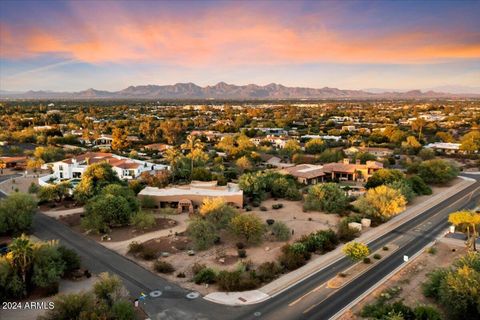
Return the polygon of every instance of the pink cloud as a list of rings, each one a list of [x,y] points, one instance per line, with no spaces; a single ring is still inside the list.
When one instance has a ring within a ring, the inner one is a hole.
[[[380,35],[354,34],[346,34],[339,31],[325,28],[313,18],[287,23],[269,16],[250,12],[237,7],[223,7],[196,17],[168,16],[164,14],[154,17],[134,16],[115,6],[108,11],[100,10],[92,14],[79,10],[77,19],[60,21],[54,30],[47,28],[15,28],[5,24],[0,25],[0,54],[2,58],[13,59],[29,58],[45,54],[54,54],[90,63],[127,62],[132,61],[157,62],[187,66],[210,65],[275,64],[329,62],[352,63],[421,63],[457,59],[480,58],[480,43],[471,43],[455,37],[455,33],[447,34],[438,34],[428,30],[421,30],[413,33],[406,31]]]

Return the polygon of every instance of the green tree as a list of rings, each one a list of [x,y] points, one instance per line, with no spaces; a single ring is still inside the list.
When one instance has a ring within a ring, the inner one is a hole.
[[[58,249],[58,244],[55,242],[50,242],[48,243],[42,243],[35,248],[33,258],[33,271],[32,280],[35,285],[39,287],[47,287],[58,284],[59,281],[64,273],[66,266],[61,254]]]
[[[430,160],[435,158],[435,153],[432,149],[428,148],[423,148],[419,151],[418,156],[423,160]]]
[[[120,180],[110,164],[104,162],[100,162],[89,165],[83,174],[80,182],[75,189],[74,194],[76,199],[82,202],[85,202],[89,199],[99,194],[102,189],[106,186],[110,184],[120,183]]]
[[[4,199],[0,200],[0,234],[4,233],[9,234],[19,234],[17,233],[28,231],[32,225],[33,217],[37,209],[37,203],[32,195],[21,193],[14,193]]]
[[[402,148],[403,149],[410,154],[414,154],[418,152],[421,148],[422,146],[420,142],[413,136],[408,136],[406,140],[401,144]]]
[[[34,257],[34,245],[26,235],[22,234],[22,237],[14,238],[9,247],[10,252],[9,254],[12,259],[12,264],[17,271],[20,275],[22,280],[24,291],[23,295],[26,296],[27,294],[27,277],[31,271],[32,266]]]
[[[143,230],[147,230],[150,229],[156,225],[156,223],[155,216],[150,212],[145,211],[141,211],[139,212],[133,216],[132,220],[132,224],[138,228]]]
[[[407,181],[410,185],[413,191],[418,195],[431,195],[432,193],[432,189],[424,182],[422,178],[417,175],[413,175],[407,179]]]
[[[375,171],[371,177],[368,180],[365,186],[367,189],[376,187],[397,181],[400,181],[405,179],[405,177],[404,173],[399,170],[395,169],[382,169]]]
[[[108,232],[111,226],[126,225],[130,223],[133,215],[133,212],[128,202],[124,197],[108,194],[104,195],[100,195],[90,200],[85,207],[85,216],[82,221],[83,226],[88,229],[92,229],[98,232]]]
[[[134,191],[129,188],[119,184],[110,184],[108,185],[102,189],[101,194],[104,195],[122,196],[128,203],[132,212],[136,212],[138,211],[140,207],[140,203],[135,194]]]
[[[349,242],[342,247],[342,252],[348,257],[354,261],[360,261],[364,258],[368,256],[370,253],[370,251],[367,245],[363,243],[359,242]]]
[[[436,159],[432,160],[423,161],[418,167],[418,174],[426,183],[439,184],[443,184],[447,183],[457,177],[459,173],[459,169],[448,161],[441,159]]]
[[[400,193],[404,196],[407,203],[411,202],[414,198],[416,194],[415,193],[412,188],[411,184],[406,180],[398,180],[387,184],[386,186],[387,186],[396,190],[400,191]]]
[[[323,184],[318,184],[309,188],[308,193],[305,199],[304,209],[309,210],[322,210],[331,213],[343,213],[346,209],[349,204],[348,198],[344,190],[342,190],[338,184],[334,183],[325,183]]]
[[[123,285],[121,279],[116,275],[112,275],[108,273],[104,272],[99,275],[99,280],[96,281],[93,287],[93,291],[95,295],[98,300],[104,302],[110,309],[114,304],[115,302],[121,299],[127,298],[127,292]]]
[[[239,214],[232,218],[230,223],[230,227],[234,234],[238,236],[243,238],[247,243],[256,243],[260,242],[265,230],[265,226],[259,217],[253,214]]]
[[[187,229],[187,233],[192,239],[196,250],[203,250],[207,249],[213,245],[215,240],[218,237],[215,225],[212,223],[203,219],[195,219],[190,222]]]

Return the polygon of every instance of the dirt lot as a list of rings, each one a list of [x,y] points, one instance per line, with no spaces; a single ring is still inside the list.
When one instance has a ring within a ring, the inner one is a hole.
[[[242,259],[238,257],[235,244],[240,240],[227,231],[220,232],[221,243],[208,250],[197,252],[194,257],[187,254],[187,250],[191,248],[191,244],[183,234],[174,235],[153,239],[143,243],[146,246],[158,250],[158,256],[163,252],[168,252],[170,256],[159,258],[171,263],[176,271],[170,275],[160,275],[187,288],[198,291],[204,294],[218,290],[213,286],[196,285],[189,281],[192,277],[191,267],[196,263],[201,263],[218,270],[234,270]],[[298,201],[275,200],[270,199],[263,202],[262,206],[268,207],[268,211],[261,211],[257,208],[250,212],[260,216],[262,220],[273,219],[286,223],[288,227],[295,231],[290,241],[291,242],[306,234],[319,230],[334,229],[340,219],[339,215],[316,212],[302,212],[302,202]],[[244,260],[250,260],[255,266],[265,262],[275,260],[280,253],[280,249],[286,242],[266,241],[257,246],[250,246],[246,248],[247,256]],[[152,269],[153,262],[137,259],[131,255],[127,255],[132,259],[148,268]],[[270,207],[276,203],[282,203],[285,207],[275,210]],[[181,272],[185,273],[186,278],[177,278],[176,275]],[[322,257],[313,255],[312,259]]]
[[[465,247],[438,242],[434,247],[438,251],[434,254],[424,252],[407,266],[374,291],[373,293],[359,303],[349,312],[339,319],[343,320],[364,319],[358,315],[364,305],[372,303],[385,289],[397,286],[402,288],[397,300],[403,299],[406,305],[414,307],[419,304],[433,304],[433,301],[423,296],[420,284],[426,280],[426,274],[439,267],[447,267],[456,259],[466,253]]]
[[[175,220],[161,217],[156,217],[156,225],[152,228],[145,230],[140,230],[133,226],[125,226],[113,228],[112,229],[109,235],[111,239],[110,242],[125,241],[144,234],[173,227],[178,223]],[[85,231],[80,224],[81,222],[81,213],[77,213],[66,216],[61,216],[59,220],[71,227],[74,230],[80,233],[84,233]],[[90,234],[87,236],[96,241],[101,241],[101,235],[95,234]]]

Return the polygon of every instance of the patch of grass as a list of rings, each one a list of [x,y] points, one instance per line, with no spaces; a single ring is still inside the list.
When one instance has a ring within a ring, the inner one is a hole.
[[[433,247],[430,247],[426,249],[426,252],[432,255],[435,255],[437,252],[438,251],[437,248]]]

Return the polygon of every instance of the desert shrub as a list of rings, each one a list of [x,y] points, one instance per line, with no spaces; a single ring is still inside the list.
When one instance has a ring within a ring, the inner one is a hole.
[[[155,271],[159,272],[160,273],[171,273],[175,271],[173,265],[168,262],[160,260],[156,260],[158,261],[155,261],[154,266]]]
[[[321,230],[311,234],[302,236],[302,238],[298,241],[304,244],[308,252],[319,252],[324,253],[333,250],[339,242],[338,238],[333,230],[329,229],[330,230]]]
[[[376,301],[375,303],[364,306],[360,314],[362,317],[372,319],[392,319],[391,316],[400,314],[403,317],[400,319],[407,319],[411,320],[416,319],[413,310],[409,307],[405,305],[402,301],[398,301],[390,304],[380,301]]]
[[[184,272],[180,272],[175,276],[178,278],[185,278],[186,276]]]
[[[429,297],[437,299],[439,298],[439,294],[440,288],[442,284],[447,276],[449,272],[448,269],[439,268],[427,274],[427,281],[426,281],[422,284],[422,288],[423,294],[427,297]]]
[[[197,284],[203,284],[201,283],[210,284],[215,283],[216,279],[216,273],[213,269],[205,267],[204,267],[196,273],[193,279],[193,281]]]
[[[201,263],[196,262],[192,265],[191,270],[192,268],[192,273],[195,275],[199,273],[202,270],[206,268],[206,265]]]
[[[267,207],[264,206],[260,206],[260,210],[263,211],[268,211]]]
[[[381,255],[377,253],[378,254],[374,254],[373,257],[373,258],[377,260],[381,259],[382,256]]]
[[[267,219],[266,221],[267,225],[273,225],[275,222],[275,220],[273,219]]]
[[[195,219],[189,223],[187,229],[187,233],[192,239],[196,250],[203,250],[207,249],[213,245],[218,236],[217,234],[217,230],[215,226],[212,222],[202,219]]]
[[[226,271],[224,270],[219,272],[217,276],[217,283],[220,289],[226,291],[237,291],[237,290],[239,286],[241,274],[243,272],[239,271]]]
[[[308,211],[313,210],[319,211],[321,210],[325,211],[329,213],[341,213],[345,211],[349,203],[348,198],[344,190],[342,190],[338,184],[334,183],[326,183],[324,184],[319,184],[311,187],[308,191],[308,193],[305,199],[304,209]]]
[[[343,219],[339,222],[338,227],[338,229],[337,234],[340,241],[344,242],[348,242],[354,239],[359,236],[360,232],[358,229],[349,227],[348,224],[349,223],[347,219]]]
[[[143,196],[140,201],[141,201],[141,206],[142,208],[151,209],[155,208],[158,206],[154,198],[150,196]]]
[[[247,256],[246,250],[244,249],[238,249],[237,252],[239,258],[246,258]]]
[[[285,223],[277,221],[271,225],[271,229],[277,241],[286,241],[290,239],[291,235],[291,231],[287,226]]]
[[[65,267],[64,272],[68,274],[80,268],[80,258],[78,254],[73,250],[65,247],[63,245],[58,247],[58,252],[60,253],[61,257],[65,264]]]
[[[389,247],[387,246],[385,246],[381,249],[384,251],[388,251],[389,249]]]
[[[245,248],[245,244],[241,242],[237,242],[236,245],[237,249],[243,249]]]
[[[145,260],[152,260],[156,258],[157,256],[157,252],[152,248],[148,247],[144,247],[140,253],[140,257]]]
[[[140,229],[145,230],[149,229],[155,226],[156,224],[155,216],[150,212],[142,211],[141,211],[137,213],[132,217],[132,224],[136,227]]]
[[[282,247],[282,253],[278,259],[279,263],[287,270],[291,271],[296,269],[306,264],[306,262],[310,257],[310,253],[306,250],[305,245],[300,243],[296,243],[291,245],[287,244]]]
[[[257,278],[262,282],[269,282],[275,279],[282,271],[282,267],[276,262],[264,262],[257,267],[256,274]]]
[[[367,264],[371,263],[371,259],[369,257],[365,257],[364,259],[363,257],[363,261],[366,265]]]
[[[437,252],[437,248],[433,247],[430,247],[426,249],[426,252],[430,254],[435,255]]]
[[[129,244],[128,249],[128,253],[135,254],[143,251],[144,249],[144,245],[139,243],[135,241],[133,241]]]
[[[435,308],[432,306],[430,306],[421,305],[416,307],[413,311],[415,316],[415,320],[441,320],[442,318],[439,311]]]
[[[272,209],[276,209],[275,210],[283,208],[283,204],[279,203],[280,204],[274,204],[272,205]]]

